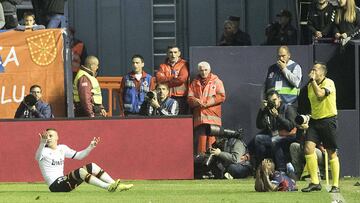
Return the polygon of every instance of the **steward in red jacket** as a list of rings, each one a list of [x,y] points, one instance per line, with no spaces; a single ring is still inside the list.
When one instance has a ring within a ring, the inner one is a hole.
[[[181,58],[181,52],[177,46],[168,46],[167,57],[165,63],[161,64],[159,69],[156,75],[157,83],[164,83],[168,85],[170,89],[170,97],[176,100],[179,104],[179,114],[183,115],[188,114],[187,95],[188,91],[189,75],[189,67],[188,62]]]

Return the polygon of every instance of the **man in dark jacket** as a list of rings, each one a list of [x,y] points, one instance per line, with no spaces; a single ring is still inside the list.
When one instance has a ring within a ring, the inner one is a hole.
[[[264,158],[274,158],[276,167],[278,171],[286,172],[286,165],[289,160],[289,145],[296,140],[295,118],[297,114],[295,108],[291,105],[282,103],[281,99],[278,93],[274,89],[273,91],[268,92],[266,96],[267,100],[264,100],[260,109],[258,113],[256,122],[257,128],[261,130],[261,132],[255,136],[254,143],[255,153],[257,162],[256,166],[258,166]]]
[[[286,10],[282,10],[278,15],[277,13],[277,17],[279,17],[279,22],[276,22],[269,25],[266,29],[266,34],[267,38],[266,45],[296,45],[297,43],[297,31],[291,24],[292,16],[290,11]]]
[[[2,5],[6,23],[5,24],[5,29],[11,29],[16,28],[18,24],[17,11],[16,5],[17,5],[21,4],[23,0],[0,0],[0,1]]]
[[[34,6],[35,12],[35,14],[39,15],[43,18],[45,18],[44,21],[47,28],[56,28],[60,27],[62,28],[66,27],[66,19],[64,14],[65,0],[33,0],[32,2],[35,7]],[[38,21],[41,22],[43,21]]]
[[[26,101],[26,99],[20,104],[16,112],[14,117],[17,118],[52,118],[53,116],[51,108],[51,106],[47,103],[41,100],[42,95],[42,91],[40,86],[38,85],[32,85],[30,89],[30,94],[37,100],[34,103]]]
[[[334,19],[335,15],[335,13],[334,6],[326,0],[315,0],[317,1],[313,3],[315,4],[310,8],[308,16],[308,21],[307,23],[308,27],[311,31],[314,39],[318,40],[322,38],[330,38],[333,36],[332,27],[333,29],[332,23]]]

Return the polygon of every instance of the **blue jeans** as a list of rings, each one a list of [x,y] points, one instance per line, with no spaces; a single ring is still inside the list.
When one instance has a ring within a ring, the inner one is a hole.
[[[251,167],[247,165],[243,165],[239,163],[237,164],[231,164],[227,167],[227,171],[232,177],[237,179],[238,178],[245,178],[251,174]]]
[[[285,137],[277,136],[273,136],[265,134],[257,134],[254,141],[255,147],[255,154],[257,159],[256,166],[256,167],[260,164],[263,159],[268,158],[273,158],[277,170],[281,171],[286,172],[286,163],[290,161],[289,154],[289,148],[290,144],[296,140],[296,136],[283,136]]]
[[[55,14],[47,16],[48,22],[49,20],[47,27],[48,28],[58,28],[60,26],[61,28],[65,28],[66,26],[66,20],[64,15],[58,14]]]

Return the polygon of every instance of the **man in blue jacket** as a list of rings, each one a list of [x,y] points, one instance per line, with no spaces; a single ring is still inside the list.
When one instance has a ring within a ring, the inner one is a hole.
[[[51,108],[51,106],[47,103],[41,100],[42,95],[42,91],[40,86],[38,85],[32,85],[30,89],[30,95],[34,96],[33,97],[29,96],[25,97],[24,101],[22,101],[17,110],[15,114],[15,118],[52,118],[53,116]],[[31,98],[29,100],[25,99],[27,98]]]

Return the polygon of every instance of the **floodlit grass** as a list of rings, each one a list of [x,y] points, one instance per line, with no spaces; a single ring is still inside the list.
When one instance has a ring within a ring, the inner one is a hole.
[[[172,180],[148,181],[138,180],[125,182],[135,184],[134,188],[128,191],[111,193],[96,187],[88,185],[84,183],[71,193],[50,193],[44,183],[0,183],[0,202],[95,202],[102,203],[113,202],[144,202],[148,203],[163,202],[225,202],[287,202],[304,202],[309,203],[320,202],[329,203],[332,201],[331,196],[327,193],[325,188],[320,192],[304,193],[300,192],[285,192],[259,193],[254,191],[254,179],[251,178],[243,180]],[[356,202],[360,202],[360,186],[354,186],[355,182],[360,181],[359,177],[340,181],[341,194],[348,203]],[[308,184],[304,181],[299,181],[298,185],[300,189]]]

